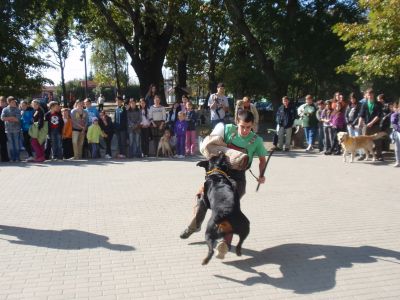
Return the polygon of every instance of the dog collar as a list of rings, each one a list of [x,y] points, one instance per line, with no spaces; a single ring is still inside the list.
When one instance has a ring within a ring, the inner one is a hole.
[[[223,171],[217,168],[215,168],[210,171],[206,172],[207,175],[210,175],[215,172],[219,173],[225,176],[226,177],[228,177],[228,175]]]

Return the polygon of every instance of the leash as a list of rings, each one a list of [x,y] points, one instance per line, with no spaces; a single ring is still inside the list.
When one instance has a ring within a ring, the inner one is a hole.
[[[265,173],[267,167],[271,157],[274,151],[275,150],[270,150],[270,152],[267,159],[266,163],[263,170],[262,171],[260,175],[260,177],[263,177]],[[260,183],[258,183],[256,190],[256,192],[258,192],[260,185]]]

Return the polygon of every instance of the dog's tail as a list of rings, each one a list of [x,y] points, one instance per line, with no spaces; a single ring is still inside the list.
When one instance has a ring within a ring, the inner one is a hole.
[[[373,140],[374,140],[382,138],[388,135],[387,134],[386,132],[380,132],[378,133],[377,133],[373,135],[372,134]]]

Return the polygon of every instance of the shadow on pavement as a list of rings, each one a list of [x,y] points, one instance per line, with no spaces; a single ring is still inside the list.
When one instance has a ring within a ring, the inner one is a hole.
[[[336,271],[341,268],[351,268],[354,263],[371,263],[383,260],[393,263],[400,264],[400,252],[370,246],[354,247],[349,247],[322,245],[304,244],[285,244],[279,246],[258,251],[243,249],[243,255],[247,255],[252,257],[242,260],[227,262],[225,264],[235,267],[245,272],[251,273],[253,275],[244,280],[238,280],[230,277],[219,275],[214,275],[217,277],[249,286],[257,284],[265,284],[272,285],[278,288],[291,290],[298,294],[308,294],[332,289],[336,284]],[[260,272],[255,269],[269,265],[278,265],[281,274],[277,275],[275,270],[274,275],[269,275],[264,272]],[[396,261],[384,258],[394,258],[399,261]],[[378,257],[385,257],[381,259]]]
[[[67,250],[75,250],[99,248],[104,248],[116,251],[132,251],[136,249],[132,246],[116,244],[112,244],[108,242],[109,238],[107,236],[99,235],[88,232],[70,229],[57,231],[55,230],[44,230],[0,225],[0,235],[14,236],[20,240],[7,240],[13,244],[26,245],[49,248]]]

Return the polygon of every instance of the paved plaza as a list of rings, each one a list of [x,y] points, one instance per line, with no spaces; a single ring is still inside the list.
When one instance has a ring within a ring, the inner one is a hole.
[[[194,194],[204,178],[204,170],[195,166],[197,158],[182,160],[163,159],[94,161],[78,162],[71,161],[40,164],[0,164],[1,195],[0,200],[0,299],[273,299],[400,299],[400,206],[399,181],[400,171],[386,163],[358,162],[343,165],[341,157],[295,151],[274,154],[268,167],[266,184],[256,193],[256,181],[247,173],[247,193],[242,201],[242,209],[251,221],[251,232],[244,244],[243,257],[238,257],[231,251],[223,262],[214,257],[206,267],[200,264],[208,249],[204,242],[204,230],[182,241],[178,236],[189,220],[192,209]],[[252,168],[257,175],[257,163]]]

